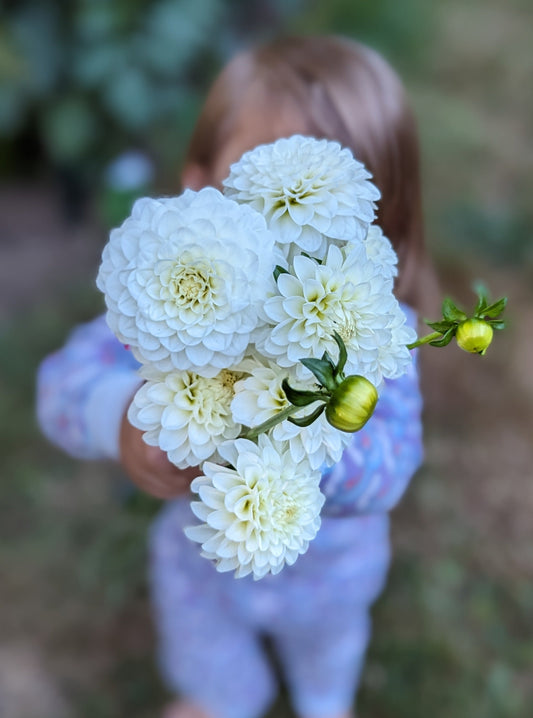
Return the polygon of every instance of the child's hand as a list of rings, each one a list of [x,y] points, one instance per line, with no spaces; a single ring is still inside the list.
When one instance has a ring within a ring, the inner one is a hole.
[[[120,462],[134,484],[144,491],[159,498],[167,499],[188,493],[191,481],[202,473],[198,467],[193,467],[181,470],[174,466],[168,459],[166,453],[159,448],[147,445],[142,438],[142,431],[132,426],[124,414],[121,426],[119,439],[120,445]]]

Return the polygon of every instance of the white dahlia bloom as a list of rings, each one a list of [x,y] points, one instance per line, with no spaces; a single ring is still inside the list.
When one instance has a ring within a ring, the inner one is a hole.
[[[130,345],[136,358],[143,363],[151,363],[163,372],[177,369],[192,370],[206,376],[215,376],[221,369],[239,362],[261,323],[260,314],[262,302],[272,281],[272,272],[276,262],[273,235],[267,230],[264,218],[250,207],[239,205],[211,187],[195,192],[187,190],[180,197],[163,199],[143,199],[136,202],[131,215],[120,228],[113,231],[103,253],[96,284],[104,293],[108,309],[107,318],[110,327],[121,341]]]
[[[233,420],[230,407],[234,394],[233,386],[236,380],[242,377],[241,373],[224,369],[214,377],[207,378],[186,370],[161,374],[149,367],[143,367],[141,374],[148,380],[138,390],[128,411],[128,418],[133,425],[144,432],[143,437],[147,444],[158,447],[167,452],[170,461],[181,469],[197,465],[207,459],[218,460],[217,447],[226,440],[236,438],[242,427]]]
[[[234,420],[241,424],[252,428],[277,415],[290,405],[282,388],[282,380],[287,377],[291,386],[296,389],[313,390],[317,388],[313,379],[305,384],[298,380],[294,373],[265,360],[266,364],[257,361],[254,367],[247,366],[248,375],[235,383],[235,395],[231,405]],[[286,419],[267,432],[273,439],[280,442],[288,442],[289,450],[293,459],[297,463],[306,458],[314,471],[325,464],[329,466],[339,461],[345,448],[351,442],[352,434],[340,431],[332,426],[323,414],[308,427],[299,427]],[[321,404],[316,402],[296,412],[293,416],[300,417],[308,415]]]
[[[253,357],[248,357],[243,363],[247,374],[236,382],[234,388],[234,396],[231,407],[234,419],[241,424],[250,428],[259,425],[277,415],[290,405],[281,386],[284,377],[288,375],[288,370],[280,367],[255,352]]]
[[[364,242],[367,256],[370,259],[380,267],[383,273],[392,278],[398,275],[398,271],[397,266],[398,258],[389,239],[384,236],[381,228],[377,225],[371,225]]]
[[[192,540],[202,544],[202,555],[214,561],[219,572],[234,571],[237,578],[252,574],[256,580],[269,573],[278,573],[285,564],[294,564],[299,554],[306,552],[309,542],[315,537],[320,525],[320,511],[325,499],[319,488],[320,472],[312,471],[307,461],[295,462],[286,445],[273,441],[261,434],[257,444],[245,439],[227,442],[218,449],[229,466],[206,462],[203,467],[204,474],[193,481],[190,488],[200,496],[200,501],[191,503],[192,509],[202,524],[185,529],[186,535]]]
[[[265,216],[269,227],[275,229],[280,243],[288,260],[302,251],[321,259],[325,256],[330,241],[347,242],[362,240],[375,216],[375,202],[381,194],[369,180],[371,176],[362,163],[355,160],[351,152],[334,142],[295,135],[287,139],[280,139],[272,144],[259,146],[243,155],[239,161],[231,166],[229,177],[223,182],[225,194],[241,203],[248,204]]]
[[[407,349],[407,345],[417,341],[417,333],[415,329],[407,323],[407,319],[399,304],[397,304],[393,312],[390,326],[391,336],[390,343],[379,348],[379,363],[384,376],[391,379],[398,378],[408,371],[412,363],[412,356],[410,350]]]
[[[392,329],[397,312],[401,310],[392,292],[392,282],[366,254],[364,243],[348,245],[342,250],[332,245],[323,264],[302,255],[294,258],[293,273],[281,273],[277,281],[278,295],[267,300],[264,308],[272,326],[271,331],[262,339],[258,348],[264,355],[274,359],[280,367],[296,367],[297,375],[305,380],[311,373],[298,362],[303,357],[320,358],[325,350],[333,357],[337,357],[338,349],[333,337],[335,331],[341,336],[346,346],[348,357],[345,369],[346,374],[361,374],[379,388],[384,376],[397,375],[395,338]]]

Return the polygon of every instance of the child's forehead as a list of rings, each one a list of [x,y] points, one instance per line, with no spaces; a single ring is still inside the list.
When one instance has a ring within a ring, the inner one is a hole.
[[[295,134],[308,134],[307,125],[302,114],[298,112],[280,108],[265,112],[261,112],[259,107],[255,108],[243,108],[237,117],[233,127],[217,153],[213,167],[213,184],[220,184],[228,175],[230,165],[239,160],[243,154],[259,145],[273,142],[283,137],[289,137]]]

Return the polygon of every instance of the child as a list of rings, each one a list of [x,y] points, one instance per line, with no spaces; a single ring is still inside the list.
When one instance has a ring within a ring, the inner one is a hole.
[[[259,637],[268,637],[279,659],[296,714],[302,718],[339,718],[350,715],[370,630],[369,607],[382,590],[389,562],[388,513],[397,503],[421,460],[421,405],[416,368],[399,379],[386,382],[373,418],[353,438],[340,463],[324,473],[321,486],[326,497],[321,530],[307,552],[292,566],[259,581],[218,573],[183,534],[183,527],[195,522],[189,507],[188,485],[199,470],[178,471],[161,451],[143,443],[141,433],[125,419],[125,411],[140,382],[132,354],[121,346],[100,318],[76,330],[63,349],[44,361],[39,374],[38,413],[44,432],[75,457],[119,459],[137,486],[159,497],[182,496],[165,506],[151,534],[151,584],[162,672],[169,687],[182,697],[165,711],[165,718],[257,718],[263,715],[275,694],[274,680]],[[417,137],[399,78],[377,53],[353,42],[328,36],[280,40],[239,55],[222,72],[211,89],[193,135],[182,176],[183,185],[197,190],[206,185],[220,186],[232,163],[251,148],[295,133],[338,141],[368,166],[382,195],[377,220],[400,256],[396,291],[413,325],[416,317],[406,304],[417,310],[431,285],[431,272],[423,244]]]

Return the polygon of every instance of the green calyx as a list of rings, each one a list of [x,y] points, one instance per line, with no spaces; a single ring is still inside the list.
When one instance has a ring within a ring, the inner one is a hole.
[[[352,432],[359,430],[372,415],[378,398],[376,389],[368,380],[361,376],[344,376],[344,369],[347,359],[346,347],[340,335],[335,332],[333,336],[340,352],[336,364],[326,351],[320,359],[304,358],[300,360],[314,375],[318,381],[319,388],[315,391],[300,391],[291,387],[286,379],[281,384],[290,403],[299,407],[306,406],[319,400],[323,403],[310,414],[301,418],[290,417],[289,420],[299,426],[304,427],[309,425],[325,411],[328,422],[333,426],[343,431]]]

